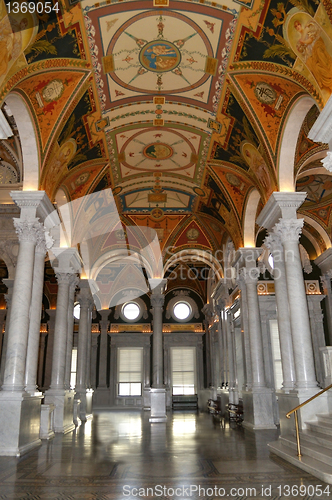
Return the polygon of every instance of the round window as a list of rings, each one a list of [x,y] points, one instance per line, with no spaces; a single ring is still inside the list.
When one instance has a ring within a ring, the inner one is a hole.
[[[80,305],[78,302],[74,307],[73,313],[75,318],[75,319],[79,320],[80,318]]]
[[[140,307],[135,303],[131,302],[126,304],[125,304],[122,311],[124,316],[127,320],[133,321],[133,320],[137,319],[140,314]]]
[[[188,303],[184,302],[178,302],[174,307],[174,316],[179,320],[186,320],[191,314],[191,308]]]

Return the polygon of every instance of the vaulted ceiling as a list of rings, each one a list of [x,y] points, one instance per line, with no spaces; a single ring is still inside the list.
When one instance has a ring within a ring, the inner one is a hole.
[[[332,223],[330,203],[332,198],[331,178],[317,159],[328,146],[311,142],[306,135],[332,92],[332,8],[329,0],[270,0],[176,1],[160,0],[126,1],[108,0],[95,3],[91,0],[70,3],[61,0],[59,13],[50,15],[18,15],[11,21],[14,32],[9,42],[0,41],[0,97],[3,103],[11,91],[20,94],[29,108],[38,140],[40,164],[40,188],[45,190],[52,201],[71,200],[108,188],[112,190],[122,222],[127,225],[149,226],[157,230],[162,247],[195,248],[216,251],[231,237],[236,247],[244,244],[244,216],[249,196],[255,188],[260,196],[259,211],[278,185],[278,161],[285,125],[293,104],[303,96],[312,97],[312,106],[302,125],[294,159],[294,175],[298,177],[297,190],[309,192],[301,211],[306,215],[306,235],[316,239],[321,250],[326,246],[314,224],[318,224],[330,237]],[[11,139],[1,142],[1,184],[20,182],[23,175],[17,133]],[[1,4],[1,29],[3,34],[9,33],[5,7]],[[29,27],[21,32],[17,27],[25,17]]]

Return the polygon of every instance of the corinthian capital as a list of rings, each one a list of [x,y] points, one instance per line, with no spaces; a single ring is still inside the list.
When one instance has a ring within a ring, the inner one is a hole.
[[[25,220],[17,218],[13,218],[13,221],[16,233],[20,242],[27,241],[35,243],[37,242],[38,234],[42,225],[37,219]]]
[[[274,230],[276,234],[280,237],[282,243],[290,242],[294,242],[299,243],[299,238],[301,234],[304,222],[304,219],[280,219],[280,221],[275,225]]]
[[[59,272],[55,274],[58,284],[59,285],[65,284],[70,285],[73,274],[71,273],[65,273]]]
[[[252,284],[256,284],[260,274],[259,268],[253,267],[249,269],[245,268],[241,268],[239,271],[239,276],[238,280],[241,281],[247,285]]]
[[[150,298],[152,308],[159,307],[163,307],[165,299],[164,295],[162,294],[152,294]]]
[[[269,250],[271,251],[272,255],[276,252],[282,252],[283,250],[280,235],[275,232],[272,232],[265,238],[264,243]]]

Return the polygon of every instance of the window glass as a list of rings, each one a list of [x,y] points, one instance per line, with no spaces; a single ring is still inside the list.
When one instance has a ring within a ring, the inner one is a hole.
[[[137,319],[140,313],[140,308],[136,303],[132,302],[131,303],[127,303],[123,308],[123,314],[127,320],[133,320]]]
[[[184,320],[188,318],[190,316],[191,312],[191,307],[185,302],[180,302],[176,304],[174,308],[174,314],[176,318],[180,320]]]

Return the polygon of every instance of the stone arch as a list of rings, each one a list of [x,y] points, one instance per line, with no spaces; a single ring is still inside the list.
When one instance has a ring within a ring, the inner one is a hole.
[[[253,189],[248,196],[245,211],[244,221],[243,228],[243,237],[244,247],[256,247],[255,228],[257,210],[260,199],[260,195],[257,189]]]
[[[38,142],[34,124],[29,108],[22,97],[16,93],[10,93],[5,100],[13,115],[17,125],[19,133],[22,151],[23,165],[23,190],[28,191],[37,191],[39,188],[39,182],[40,162]]]
[[[293,105],[283,128],[279,157],[277,165],[278,179],[278,185],[279,191],[286,192],[295,192],[294,169],[294,163],[296,147],[299,134],[304,120],[308,112],[315,102],[313,98],[308,96],[302,96]]]
[[[211,268],[214,272],[218,279],[223,278],[223,270],[218,258],[211,253],[204,250],[198,249],[190,249],[186,250],[180,250],[171,256],[166,262],[164,268],[164,276],[168,269],[181,262],[202,262]]]

